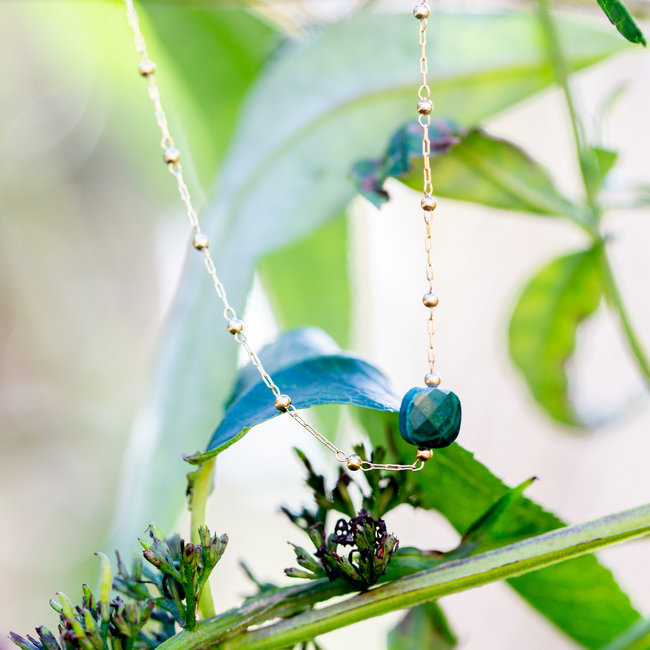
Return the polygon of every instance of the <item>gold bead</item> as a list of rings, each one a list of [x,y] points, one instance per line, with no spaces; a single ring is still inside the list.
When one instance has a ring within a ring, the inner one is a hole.
[[[418,112],[422,115],[430,115],[433,110],[433,103],[428,99],[424,99],[418,102],[417,107]]]
[[[209,239],[204,233],[198,233],[194,236],[193,245],[196,249],[200,251],[209,248]]]
[[[428,308],[432,308],[436,307],[439,303],[439,298],[437,294],[433,293],[428,293],[423,296],[423,302],[424,306]]]
[[[148,60],[142,60],[139,66],[139,72],[142,76],[146,77],[151,75],[155,72],[156,66],[152,61]]]
[[[416,453],[416,458],[420,461],[425,462],[429,461],[432,457],[433,453],[431,449],[423,448],[419,448]]]
[[[180,153],[175,147],[171,146],[165,149],[163,155],[164,162],[168,164],[175,164],[179,162],[180,157]]]
[[[437,200],[432,196],[424,196],[421,201],[421,208],[424,210],[429,212],[435,210],[437,206]]]
[[[228,321],[227,328],[229,333],[233,334],[238,334],[242,332],[244,327],[244,323],[240,320],[236,319],[232,319]]]
[[[354,471],[361,469],[362,463],[362,459],[357,455],[350,455],[347,460],[347,466],[349,470]]]
[[[288,410],[288,409],[291,404],[291,399],[289,395],[281,394],[276,397],[275,402],[275,408],[280,411],[284,412]]]
[[[413,14],[416,19],[421,20],[427,19],[430,15],[430,11],[429,7],[425,4],[421,4],[416,6],[413,11]]]
[[[425,384],[430,387],[436,387],[440,385],[441,379],[439,375],[432,373],[426,373],[424,380]]]

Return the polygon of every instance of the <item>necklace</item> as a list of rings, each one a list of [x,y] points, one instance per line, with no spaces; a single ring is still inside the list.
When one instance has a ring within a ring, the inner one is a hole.
[[[450,445],[458,436],[461,420],[461,405],[456,393],[440,388],[441,378],[435,373],[434,328],[434,310],[440,301],[433,288],[432,243],[431,223],[437,205],[431,179],[429,130],[433,108],[430,88],[428,84],[427,29],[430,10],[423,0],[419,0],[412,13],[419,22],[418,41],[420,48],[419,69],[422,81],[417,93],[418,122],[422,128],[422,154],[424,163],[422,209],[425,227],[426,275],[427,288],[422,301],[427,311],[427,371],[424,378],[425,387],[411,388],[403,398],[399,415],[400,433],[407,442],[418,447],[415,461],[411,464],[374,463],[343,451],[303,418],[292,403],[291,397],[281,391],[248,341],[244,329],[244,324],[228,301],[226,289],[220,280],[211,254],[209,239],[203,232],[183,175],[180,154],[170,133],[155,77],[156,66],[149,58],[145,40],[140,28],[138,16],[132,0],[125,0],[128,21],[133,32],[136,49],[140,56],[139,73],[146,80],[148,93],[154,108],[155,117],[161,133],[160,145],[163,152],[163,161],[176,180],[179,194],[193,235],[193,246],[203,257],[206,270],[211,279],[217,296],[224,306],[223,314],[228,330],[243,348],[265,384],[271,392],[275,407],[280,413],[285,413],[333,453],[337,461],[346,465],[349,470],[419,471],[432,456],[432,450]]]

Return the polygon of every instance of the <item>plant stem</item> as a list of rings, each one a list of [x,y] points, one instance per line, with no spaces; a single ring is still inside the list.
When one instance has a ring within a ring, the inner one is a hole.
[[[646,382],[650,383],[650,363],[633,328],[616,282],[605,250],[603,248],[601,265],[605,287],[605,294],[608,302],[613,310],[617,312],[622,327],[630,349],[637,362]]]
[[[634,649],[641,650],[650,642],[650,618],[646,618],[638,621],[622,634],[601,650],[630,650]]]
[[[598,202],[597,191],[590,179],[590,162],[593,169],[593,154],[585,142],[583,127],[576,110],[568,78],[568,68],[562,49],[555,24],[551,14],[549,0],[538,0],[540,22],[546,38],[550,61],[552,65],[556,81],[563,93],[568,111],[574,137],[580,171],[582,177],[587,205],[591,214],[590,232],[594,238],[598,238],[596,229],[601,213],[601,208]]]
[[[319,635],[363,620],[437,599],[443,596],[499,580],[513,577],[582,555],[597,549],[650,532],[650,504],[584,524],[560,529],[469,558],[444,563],[435,568],[415,573],[324,608],[308,610],[274,624],[242,633],[227,639],[223,639],[223,623],[219,618],[200,622],[192,632],[183,631],[159,646],[159,650],[189,650],[214,645],[217,641],[222,649],[254,649],[288,647]]]
[[[546,36],[550,59],[553,66],[556,81],[563,91],[573,131],[584,188],[587,205],[591,214],[590,224],[585,228],[596,242],[602,240],[597,228],[602,214],[602,208],[598,202],[597,189],[590,180],[590,168],[594,170],[595,164],[593,158],[594,154],[584,141],[584,130],[576,110],[568,79],[568,70],[549,5],[549,0],[538,0],[540,22]],[[605,294],[610,305],[618,314],[628,344],[646,380],[650,382],[650,364],[634,331],[617,286],[604,249],[602,267],[605,286]]]
[[[191,491],[189,499],[189,507],[191,514],[191,542],[197,545],[200,541],[198,531],[199,527],[205,524],[206,505],[211,490],[215,464],[215,457],[203,463],[194,471]],[[215,610],[209,580],[204,586],[199,601],[199,611],[201,618],[210,618],[215,616]]]

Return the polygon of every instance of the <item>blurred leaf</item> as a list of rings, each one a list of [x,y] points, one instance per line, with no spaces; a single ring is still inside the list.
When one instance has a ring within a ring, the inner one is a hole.
[[[645,46],[646,42],[644,35],[627,8],[621,0],[597,0],[598,4],[612,24],[613,24],[621,35],[629,41],[633,43],[640,43]]]
[[[429,650],[449,650],[457,646],[457,639],[450,627],[444,613],[436,601],[432,601],[410,609],[397,625],[389,631],[387,641],[387,650],[405,650],[409,648],[425,648]]]
[[[601,147],[592,147],[593,151],[596,158],[599,175],[599,186],[604,181],[606,176],[615,164],[618,157],[618,153]]]
[[[592,118],[594,128],[593,141],[598,142],[603,141],[605,126],[616,106],[629,88],[629,80],[624,80],[613,86],[610,90],[606,92],[604,97],[599,103],[595,110]]]
[[[317,326],[328,333],[342,347],[346,347],[349,341],[351,320],[351,293],[348,269],[348,233],[346,216],[342,215],[326,224],[304,239],[272,253],[260,260],[258,270],[264,287],[268,295],[281,330],[310,326]],[[306,310],[305,301],[310,306]]]
[[[587,648],[598,648],[614,638],[640,618],[627,597],[616,583],[610,571],[601,565],[593,554],[507,580],[509,584],[533,607],[569,636]],[[462,534],[466,533],[498,500],[508,494],[509,489],[470,453],[456,443],[447,448],[436,451],[424,470],[413,474],[413,481],[419,492],[422,507],[438,511]],[[496,522],[489,535],[484,534],[480,542],[488,547],[499,542],[519,540],[561,527],[564,522],[527,498],[522,497],[512,501]],[[398,414],[358,409],[359,418],[374,445],[385,445],[388,438],[397,456],[393,462],[411,462],[413,447],[404,442],[398,432]]]
[[[581,153],[585,175],[585,180],[594,194],[598,194],[601,190],[606,177],[618,158],[618,153],[598,146],[587,146]]]
[[[383,187],[386,180],[392,176],[408,183],[406,176],[411,182],[410,186],[416,185],[419,190],[423,183],[422,148],[422,128],[416,120],[399,128],[391,138],[387,150],[381,158],[356,161],[351,169],[351,176],[359,193],[378,208],[391,197]],[[461,142],[466,133],[454,121],[447,119],[432,120],[429,130],[431,159],[448,154]]]
[[[183,3],[152,3],[143,4],[140,13],[151,56],[158,64],[158,75],[165,107],[174,121],[172,131],[176,132],[180,129],[188,144],[188,150],[182,152],[190,157],[204,188],[210,186],[217,168],[230,142],[248,88],[281,40],[281,36],[265,21],[246,8],[220,7],[216,5],[189,7]]]
[[[434,120],[430,126],[431,166],[437,195],[499,208],[549,215],[566,215],[579,220],[578,208],[558,193],[546,170],[515,145],[505,140],[494,137],[479,129],[460,129],[450,120]],[[360,192],[378,206],[389,198],[383,187],[385,180],[393,175],[410,187],[421,190],[423,182],[422,145],[422,129],[416,120],[400,128],[393,137],[383,158],[361,162],[354,165],[352,172]]]
[[[601,247],[597,246],[588,250],[563,256],[551,262],[535,275],[524,289],[515,306],[509,326],[509,351],[511,358],[522,374],[534,398],[551,417],[567,425],[582,426],[569,400],[566,365],[575,349],[577,329],[581,322],[596,311],[603,297],[603,283],[600,264]]]
[[[351,291],[348,258],[348,228],[347,217],[344,213],[305,238],[265,257],[258,263],[258,270],[263,285],[266,290],[281,330],[285,330],[308,326],[317,326],[332,336],[341,347],[348,347],[351,325]],[[338,406],[316,408],[315,414],[318,425],[330,432],[334,440],[342,413]],[[287,350],[286,358],[291,358],[291,351]],[[305,309],[305,300],[310,308]]]
[[[282,47],[255,83],[242,110],[236,132],[214,190],[215,198],[203,222],[220,279],[227,289],[230,302],[241,312],[258,259],[308,235],[327,221],[341,214],[356,192],[346,175],[353,161],[378,154],[378,135],[392,132],[413,112],[416,81],[413,71],[413,17],[407,14],[367,13],[324,27],[310,39]],[[222,325],[222,313],[200,258],[192,256],[159,345],[148,393],[132,433],[115,542],[119,548],[152,518],[169,527],[182,504],[186,471],[180,453],[202,447],[219,416],[235,371],[236,347]],[[528,13],[448,13],[435,15],[438,37],[430,57],[430,68],[438,73],[430,82],[440,111],[463,124],[473,124],[550,84],[553,79],[535,17]],[[571,70],[584,68],[620,50],[622,41],[611,34],[563,17],[560,28]],[[200,71],[203,56],[195,65]]]

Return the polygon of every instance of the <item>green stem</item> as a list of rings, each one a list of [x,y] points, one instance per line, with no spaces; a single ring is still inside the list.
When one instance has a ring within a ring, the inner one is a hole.
[[[650,363],[633,328],[616,282],[605,250],[603,249],[601,265],[602,269],[605,287],[605,293],[607,300],[610,305],[617,313],[626,338],[631,351],[636,360],[639,367],[647,382],[650,383]]]
[[[584,130],[576,110],[568,79],[568,70],[556,29],[550,10],[550,0],[538,0],[540,21],[546,37],[549,53],[557,83],[563,91],[573,131],[587,204],[591,215],[590,223],[585,228],[596,242],[601,240],[597,227],[602,214],[602,208],[598,202],[597,189],[590,180],[590,171],[597,167],[592,150],[585,143]],[[646,380],[650,381],[650,364],[633,329],[605,253],[603,253],[603,270],[606,296],[610,305],[618,314],[628,344]]]
[[[206,504],[211,491],[215,464],[214,458],[203,463],[191,475],[192,485],[189,500],[189,507],[191,514],[191,540],[195,545],[200,542],[198,531],[199,527],[205,524],[206,514]],[[210,618],[215,616],[215,608],[209,582],[207,582],[202,590],[199,601],[199,613],[201,618]]]
[[[587,205],[591,214],[591,221],[587,229],[594,238],[598,237],[596,227],[601,215],[601,208],[598,202],[597,191],[590,179],[590,168],[594,167],[593,153],[585,143],[584,130],[576,109],[568,78],[569,73],[558,35],[557,29],[550,11],[550,0],[538,0],[540,22],[546,38],[550,61],[552,65],[556,81],[563,93],[568,111],[574,137]]]
[[[613,641],[600,650],[641,650],[648,647],[650,643],[650,618],[639,620]]]
[[[650,504],[584,524],[560,529],[469,558],[444,563],[435,568],[418,572],[326,607],[308,610],[274,624],[241,633],[225,640],[223,636],[223,622],[219,618],[200,622],[192,632],[183,631],[159,646],[159,650],[188,650],[211,646],[218,642],[222,650],[240,648],[253,649],[289,647],[297,643],[348,625],[393,611],[411,607],[450,594],[499,580],[510,578],[579,556],[603,547],[650,532]]]

